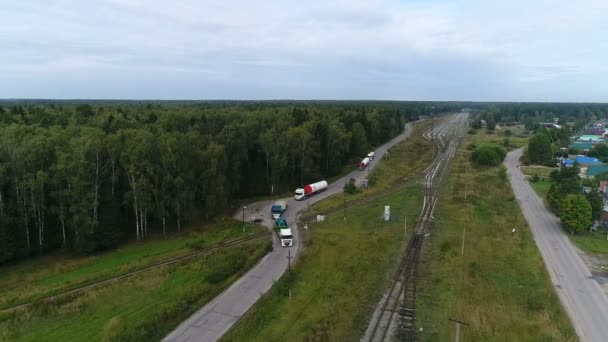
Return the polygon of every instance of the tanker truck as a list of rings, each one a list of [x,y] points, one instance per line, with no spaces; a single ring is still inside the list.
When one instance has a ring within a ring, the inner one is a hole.
[[[314,183],[304,186],[304,188],[299,188],[295,190],[295,197],[294,195],[295,200],[303,200],[310,196],[323,191],[327,189],[328,185],[327,181],[320,181],[315,183]]]
[[[359,168],[359,170],[363,170],[369,165],[370,159],[369,157],[366,157],[358,164]]]
[[[281,242],[281,246],[284,247],[291,247],[293,244],[293,235],[291,230],[288,226],[287,222],[284,218],[280,217],[275,221],[275,230]]]

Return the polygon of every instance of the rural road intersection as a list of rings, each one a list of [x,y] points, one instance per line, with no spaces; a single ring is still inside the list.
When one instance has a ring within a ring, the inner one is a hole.
[[[174,342],[197,341],[206,342],[219,340],[255,303],[258,299],[272,287],[273,283],[281,277],[287,268],[288,256],[297,257],[300,249],[300,242],[298,229],[293,229],[295,242],[293,247],[287,248],[282,248],[276,234],[273,234],[273,251],[267,255],[250,270],[227,289],[181,324],[162,340]],[[296,228],[297,217],[310,205],[325,198],[343,191],[343,185],[353,177],[359,185],[369,172],[356,170],[329,185],[327,190],[304,201],[295,201],[293,197],[284,199],[288,205],[288,209],[284,215],[291,227]],[[263,219],[262,223],[271,230],[273,221],[270,217],[270,208],[274,200],[249,204],[245,213],[246,220],[257,219]],[[370,171],[377,166],[385,153],[390,147],[410,136],[413,129],[412,124],[408,123],[402,133],[387,143],[379,147],[375,151],[376,157],[368,167]],[[242,219],[242,210],[235,212],[235,219]]]

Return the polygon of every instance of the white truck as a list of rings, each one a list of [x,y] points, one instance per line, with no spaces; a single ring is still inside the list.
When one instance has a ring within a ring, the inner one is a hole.
[[[321,181],[319,182],[318,182],[306,185],[304,188],[299,188],[295,190],[295,194],[294,196],[295,200],[303,200],[312,195],[318,193],[327,189],[328,185],[327,181]]]
[[[374,159],[375,153],[373,150],[372,152],[368,153],[367,158],[369,158],[370,161]]]
[[[293,236],[291,228],[289,228],[287,223],[285,219],[281,217],[279,217],[275,222],[275,230],[281,242],[281,246],[284,247],[291,247],[293,244]]]

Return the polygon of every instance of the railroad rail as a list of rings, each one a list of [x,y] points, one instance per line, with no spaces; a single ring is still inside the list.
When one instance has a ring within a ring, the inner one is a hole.
[[[81,293],[97,288],[111,284],[115,282],[127,279],[162,267],[179,263],[201,256],[234,246],[238,245],[269,235],[269,232],[261,232],[249,236],[217,244],[206,249],[192,252],[147,266],[138,270],[119,275],[62,292],[40,299],[30,302],[21,304],[0,310],[0,313],[8,313],[27,308],[35,304],[52,302],[64,297]]]
[[[467,119],[466,115],[461,114],[447,122],[426,132],[423,136],[429,140],[433,140],[439,151],[435,159],[424,172],[424,196],[422,209],[417,221],[415,229],[406,247],[393,278],[391,285],[380,303],[379,308],[373,316],[364,339],[366,341],[391,341],[395,339],[394,332],[397,332],[398,339],[402,341],[416,341],[415,316],[416,280],[418,269],[418,261],[424,239],[427,235],[437,199],[437,190],[446,177],[449,166],[459,144],[459,139],[454,139],[462,136],[460,130]],[[448,128],[452,126],[456,127],[455,133]],[[437,134],[442,134],[438,140],[434,139]],[[445,134],[449,136],[448,143],[444,138]]]

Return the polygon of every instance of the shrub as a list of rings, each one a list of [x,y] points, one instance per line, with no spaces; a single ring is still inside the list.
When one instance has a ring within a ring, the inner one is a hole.
[[[480,165],[492,166],[496,166],[500,164],[504,159],[506,155],[506,151],[501,147],[497,145],[482,145],[484,146],[476,147],[471,157],[474,162]]]
[[[354,194],[358,192],[358,189],[354,182],[347,182],[344,186],[344,192],[348,194]]]

